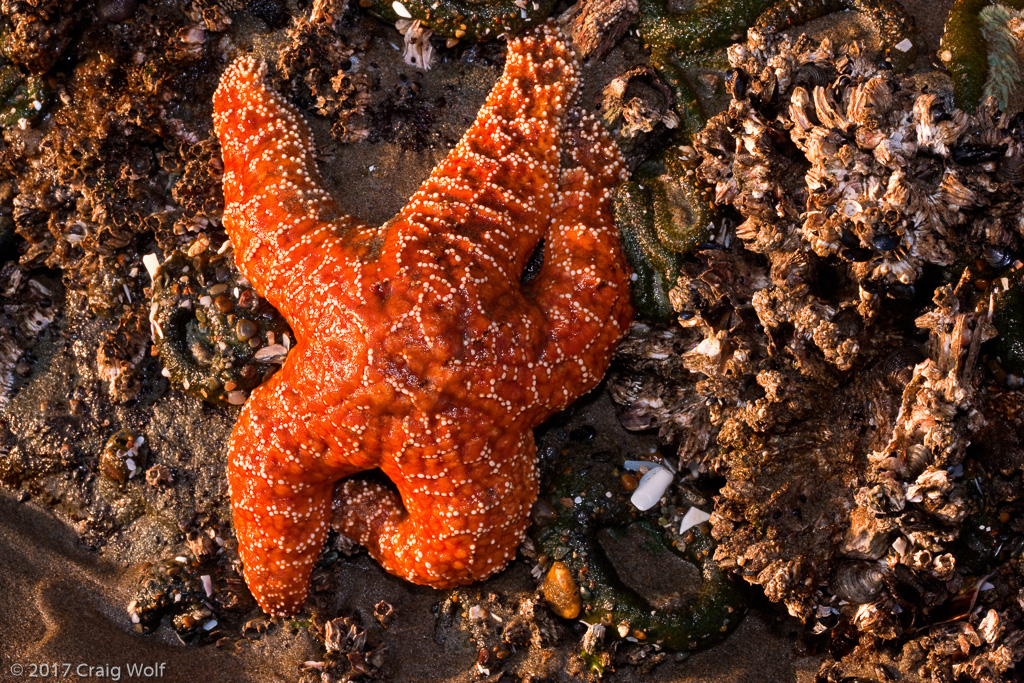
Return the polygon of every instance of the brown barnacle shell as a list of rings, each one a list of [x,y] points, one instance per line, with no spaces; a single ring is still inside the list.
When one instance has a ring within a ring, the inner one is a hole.
[[[998,612],[993,609],[989,609],[985,616],[977,626],[977,632],[985,642],[992,644],[998,641],[1002,634],[1006,626],[1002,621]]]
[[[946,469],[928,466],[917,478],[914,484],[908,485],[905,496],[908,502],[919,503],[927,499],[935,500],[949,493],[952,489],[954,484],[950,481]]]
[[[853,604],[864,604],[874,601],[881,593],[885,583],[885,573],[881,566],[876,562],[853,560],[847,560],[838,565],[832,575],[829,586],[833,593],[841,599]]]
[[[954,209],[962,207],[972,206],[976,204],[978,199],[977,194],[963,183],[957,173],[951,169],[947,169],[944,175],[939,189],[940,195],[940,201]]]
[[[859,125],[874,127],[880,124],[885,116],[891,111],[893,103],[892,91],[885,77],[879,75],[872,78],[856,87],[851,94],[847,108],[847,118]]]
[[[850,513],[850,525],[846,532],[840,550],[844,555],[852,559],[869,560],[877,560],[882,558],[889,549],[892,532],[884,528],[882,524],[872,515],[862,508],[857,507]]]
[[[813,93],[813,100],[817,116],[822,125],[827,128],[835,128],[845,132],[850,128],[850,121],[839,111],[839,107],[834,98],[830,89],[819,87],[815,87]]]
[[[860,605],[854,615],[853,620],[854,626],[860,631],[872,634],[883,639],[895,639],[899,633],[899,626],[895,616],[892,612],[876,602]]]
[[[942,103],[938,101],[938,95],[934,93],[925,93],[918,97],[913,107],[913,117],[917,134],[917,140],[920,147],[926,148],[944,157],[948,156],[950,152],[949,148],[965,131],[969,124],[969,117],[960,110],[947,111]]]
[[[816,116],[810,94],[802,86],[797,86],[792,93],[789,108],[789,115],[795,125],[795,129],[791,133],[798,145],[805,136],[801,134],[811,130],[815,126],[814,117]]]
[[[856,143],[859,148],[865,150],[875,150],[887,137],[886,133],[872,126],[859,126],[854,133]]]
[[[876,515],[883,516],[902,511],[905,507],[906,501],[902,486],[899,482],[890,479],[886,479],[873,486],[861,488],[855,495],[857,503]]]

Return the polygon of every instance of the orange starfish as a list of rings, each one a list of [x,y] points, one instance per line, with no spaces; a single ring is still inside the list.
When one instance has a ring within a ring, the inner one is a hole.
[[[577,62],[557,28],[548,24],[510,42],[506,67],[472,127],[397,216],[376,230],[343,215],[318,178],[310,134],[299,114],[264,85],[265,65],[242,57],[228,68],[214,97],[214,121],[224,157],[225,224],[242,274],[288,319],[298,340],[281,371],[251,394],[231,437],[229,476],[235,528],[247,583],[266,613],[292,615],[304,603],[313,566],[334,515],[343,533],[365,546],[387,571],[421,584],[444,588],[483,579],[506,566],[523,537],[538,489],[533,427],[597,384],[631,318],[626,269],[611,216],[611,189],[622,180],[623,165],[616,147],[596,120],[571,107],[578,85]],[[366,480],[338,480],[377,467],[390,478],[398,492]],[[521,274],[542,239],[545,259],[536,278],[524,285]]]

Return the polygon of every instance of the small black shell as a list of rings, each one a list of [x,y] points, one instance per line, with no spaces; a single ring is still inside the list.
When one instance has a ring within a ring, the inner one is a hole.
[[[1024,155],[1020,154],[1015,154],[1001,158],[997,167],[996,173],[997,179],[1013,184],[1019,184],[1024,181]]]
[[[726,90],[737,100],[741,100],[746,99],[749,79],[746,73],[740,69],[731,69],[726,72],[725,81]]]
[[[1004,155],[1007,149],[1007,145],[983,145],[969,142],[965,142],[958,145],[951,150],[952,159],[961,165],[971,165],[998,159]]]
[[[896,249],[900,242],[899,237],[890,233],[877,233],[872,238],[872,244],[877,251],[890,252]]]
[[[1015,259],[1014,254],[1006,247],[995,245],[987,244],[983,247],[982,254],[985,261],[990,267],[999,269],[1007,267],[1013,263]]]

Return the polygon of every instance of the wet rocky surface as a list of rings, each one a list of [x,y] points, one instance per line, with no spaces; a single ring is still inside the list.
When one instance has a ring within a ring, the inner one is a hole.
[[[323,176],[346,208],[367,221],[382,222],[393,215],[469,125],[504,62],[501,42],[440,47],[434,68],[425,73],[401,61],[401,34],[353,5],[330,30],[312,24],[313,6],[300,2],[106,2],[39,3],[8,58],[25,80],[38,77],[47,94],[23,121],[4,127],[0,155],[0,238],[6,263],[22,265],[2,274],[4,322],[0,353],[4,405],[0,420],[0,678],[6,680],[12,664],[70,663],[104,667],[166,661],[167,680],[195,680],[216,671],[218,680],[573,680],[597,677],[580,647],[586,626],[555,617],[540,593],[535,552],[523,551],[507,570],[485,583],[450,592],[414,586],[386,574],[365,554],[332,537],[318,565],[308,609],[293,620],[270,620],[259,613],[240,580],[224,475],[226,446],[238,407],[212,405],[171,385],[149,339],[151,281],[143,256],[218,249],[221,243],[218,153],[210,122],[210,96],[220,72],[232,55],[252,48],[272,64],[273,83],[312,120]],[[812,681],[829,647],[778,606],[755,594],[748,616],[724,642],[684,659],[628,640],[610,646],[606,681]],[[538,431],[540,447],[593,453],[592,435],[616,461],[657,457],[657,435],[625,432],[603,386]],[[671,593],[692,576],[686,565],[650,562],[626,544],[615,567],[636,590],[651,597]],[[605,83],[643,60],[641,47],[628,37],[609,55],[585,69],[584,104],[596,108]],[[908,3],[933,50],[949,3]],[[675,425],[667,441],[686,442],[686,425]]]

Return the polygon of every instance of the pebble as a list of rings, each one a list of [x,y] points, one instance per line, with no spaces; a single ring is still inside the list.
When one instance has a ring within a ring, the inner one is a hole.
[[[582,603],[577,586],[568,567],[564,563],[556,561],[548,572],[543,585],[543,592],[545,600],[559,617],[567,619],[574,619],[578,617],[582,608]]]

